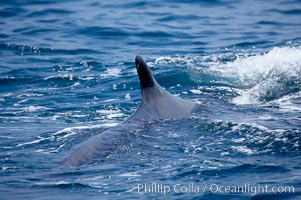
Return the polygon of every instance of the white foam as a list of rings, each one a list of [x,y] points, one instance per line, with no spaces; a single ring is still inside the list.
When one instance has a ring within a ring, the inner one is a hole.
[[[224,74],[223,75],[231,77],[236,77],[238,76],[241,81],[245,85],[249,84],[253,84],[257,82],[268,74],[270,70],[274,69],[278,69],[284,72],[291,69],[296,67],[300,68],[301,62],[301,49],[296,47],[274,47],[272,50],[265,54],[261,55],[249,56],[251,57],[238,56],[234,62],[230,62],[223,65],[212,66],[210,70],[218,71]],[[290,71],[293,73],[294,75],[294,71]]]
[[[238,104],[253,104],[260,103],[269,97],[270,93],[276,93],[284,87],[291,80],[295,80],[297,84],[301,82],[301,47],[275,47],[268,52],[263,54],[250,55],[249,53],[232,54],[228,53],[220,55],[198,56],[181,56],[169,57],[171,56],[160,57],[155,60],[154,65],[163,64],[183,64],[185,65],[209,74],[218,75],[235,81],[238,86],[246,89],[234,89],[226,87],[211,87],[212,90],[220,89],[223,90],[232,91],[241,95],[233,99],[233,103]],[[192,90],[191,93],[200,94],[203,88],[198,88],[198,90]],[[231,59],[225,63],[224,58]],[[280,97],[287,94],[279,94]],[[206,91],[211,88],[205,87]]]
[[[190,92],[192,92],[194,94],[202,94],[202,92],[198,89],[191,89]]]
[[[4,97],[9,97],[14,95],[14,93],[6,93],[1,95]]]
[[[119,77],[121,74],[121,69],[117,68],[108,68],[102,75],[101,73],[101,77]]]
[[[40,110],[47,110],[51,109],[43,106],[28,106],[21,109],[27,112],[34,112]]]
[[[277,104],[279,106],[280,110],[285,112],[287,111],[291,112],[292,111],[297,112],[301,112],[301,108],[300,105],[297,105],[293,103],[294,100],[301,97],[301,91],[298,92],[294,94],[287,95],[283,97],[272,102],[273,103]]]
[[[79,77],[80,80],[84,80],[87,81],[95,79],[96,78],[92,76],[89,76],[85,77]]]
[[[38,138],[38,139],[28,142],[22,143],[15,146],[17,147],[21,147],[26,145],[35,144],[39,143],[45,140],[45,138]]]
[[[177,56],[173,57],[169,56],[161,56],[163,57],[156,58],[155,62],[153,64],[152,62],[148,63],[151,66],[155,66],[165,64],[173,64],[175,63],[180,64],[185,64],[187,66],[195,66],[195,64],[197,60],[201,60],[201,57],[199,56],[192,57],[190,56]]]
[[[245,141],[245,138],[238,138],[236,139],[232,139],[233,142],[237,143],[241,143]]]
[[[68,74],[60,74],[57,76],[49,76],[44,78],[44,80],[47,80],[57,78],[66,78],[70,80],[71,82],[74,78],[75,77],[71,74],[67,73]]]
[[[232,149],[237,151],[243,153],[250,155],[254,153],[254,151],[250,149],[246,146],[231,146]]]
[[[131,97],[129,93],[128,92],[125,96],[125,99],[130,100],[131,100]]]
[[[108,115],[107,114],[106,118],[110,119],[123,117],[125,115],[122,113],[113,113]]]
[[[179,64],[187,66],[200,71],[203,73],[213,74],[215,76],[221,76],[235,82],[236,88],[220,86],[214,87],[205,87],[191,90],[192,93],[197,94],[201,94],[202,89],[210,90],[220,90],[232,92],[240,95],[233,99],[233,103],[238,104],[252,104],[265,103],[282,97],[286,95],[291,91],[295,91],[293,87],[298,88],[298,84],[300,84],[299,90],[301,87],[301,47],[274,47],[268,52],[259,54],[241,53],[236,54],[227,53],[219,55],[197,56],[166,56],[160,57],[150,64],[155,66],[165,64]],[[290,85],[291,81],[294,81],[294,86]],[[286,89],[286,87],[292,87],[290,88]]]
[[[47,186],[60,185],[64,185],[73,184],[71,182],[61,181],[55,181],[53,182],[39,182],[35,183],[35,185],[40,186]]]
[[[27,97],[37,97],[44,96],[44,94],[32,93],[23,93],[25,94],[21,94],[17,96],[19,98],[24,96]]]
[[[96,110],[97,113],[104,114],[110,114],[114,112],[114,110],[108,110],[102,109],[104,110]]]
[[[102,114],[104,118],[110,119],[115,118],[123,117],[125,115],[119,110],[96,110],[97,113]]]
[[[269,97],[269,95],[274,93],[278,96],[277,92],[285,90],[286,83],[292,80],[296,80],[296,84],[301,83],[301,48],[297,47],[276,47],[267,53],[261,55],[249,56],[251,57],[238,56],[236,60],[223,64],[217,64],[210,67],[210,72],[216,72],[225,77],[236,78],[246,89],[240,91],[241,95],[233,99],[233,102],[237,104],[252,104],[261,103],[261,99],[265,99],[265,97]]]

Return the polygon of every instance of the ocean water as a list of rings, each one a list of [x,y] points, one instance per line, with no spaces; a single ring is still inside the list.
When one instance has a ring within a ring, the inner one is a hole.
[[[301,4],[299,0],[252,1],[220,0],[142,1],[138,0],[120,1],[99,1],[93,0],[79,1],[29,0],[0,1],[0,199],[168,199],[301,199],[301,146]],[[86,164],[74,167],[62,167],[61,162],[74,148],[93,136],[126,120],[139,107],[140,87],[134,63],[136,54],[144,57],[158,82],[168,91],[178,96],[198,102],[200,106],[186,119],[151,122],[129,131],[124,143],[119,145],[105,158],[96,158]]]

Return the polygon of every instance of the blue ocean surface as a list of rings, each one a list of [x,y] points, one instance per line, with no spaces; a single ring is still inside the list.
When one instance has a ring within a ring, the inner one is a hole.
[[[143,1],[139,0],[117,1],[104,1],[8,0],[0,2],[0,199],[61,200],[73,199],[234,199],[301,199],[301,8],[301,0],[250,1],[226,0],[191,0]],[[64,167],[61,163],[74,149],[93,136],[102,133],[107,129],[125,121],[139,106],[141,95],[139,80],[136,72],[134,58],[140,54],[146,61],[159,84],[171,93],[183,98],[198,102],[199,106],[190,116],[179,120],[163,120],[150,122],[130,131],[125,129],[127,137],[105,157],[100,157],[78,166]]]

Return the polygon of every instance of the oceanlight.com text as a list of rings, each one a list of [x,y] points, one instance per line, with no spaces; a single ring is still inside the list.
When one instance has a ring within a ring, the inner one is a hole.
[[[235,185],[231,185],[213,184],[215,183],[209,184],[200,184],[194,183],[184,184],[176,183],[171,185],[158,183],[141,183],[129,188],[129,191],[134,192],[141,194],[159,194],[166,195],[174,193],[185,193],[198,194],[202,193],[225,194],[248,194],[252,195],[261,194],[292,194],[296,191],[294,186],[265,185],[258,184],[254,185],[249,184]]]

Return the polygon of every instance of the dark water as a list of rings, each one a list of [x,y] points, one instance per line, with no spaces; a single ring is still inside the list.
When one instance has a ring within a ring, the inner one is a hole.
[[[301,158],[300,154],[301,108],[301,2],[297,0],[256,1],[185,1],[98,1],[94,0],[80,1],[59,1],[47,0],[21,1],[0,1],[0,199],[209,199],[301,199]],[[73,168],[62,168],[59,163],[77,145],[94,135],[125,120],[139,106],[140,90],[133,59],[138,54],[144,57],[153,71],[158,82],[169,91],[182,97],[200,102],[201,106],[190,117],[181,120],[153,122],[130,132],[125,144],[119,146],[107,157]],[[246,189],[235,192],[235,186]]]

